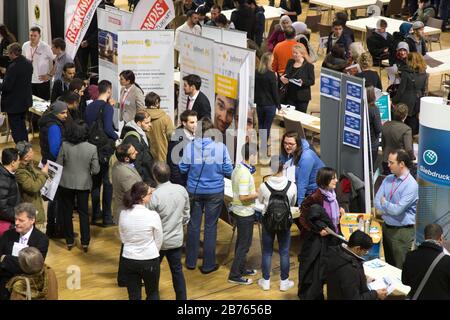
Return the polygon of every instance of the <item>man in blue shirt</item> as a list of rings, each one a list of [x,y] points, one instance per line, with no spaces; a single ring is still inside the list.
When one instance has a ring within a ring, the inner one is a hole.
[[[403,150],[397,150],[390,153],[388,159],[388,165],[392,173],[385,178],[376,195],[374,200],[376,209],[383,212],[382,217],[384,221],[383,228],[383,243],[386,262],[401,269],[406,256],[411,249],[412,244],[414,240],[415,227],[416,206],[418,198],[418,184],[408,169],[411,164],[411,160],[407,152]]]

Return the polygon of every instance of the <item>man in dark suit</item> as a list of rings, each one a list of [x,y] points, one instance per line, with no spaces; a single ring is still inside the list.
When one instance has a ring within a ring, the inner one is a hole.
[[[45,260],[48,249],[49,241],[46,235],[37,229],[34,225],[36,218],[36,208],[30,203],[21,203],[15,207],[15,229],[11,229],[5,232],[0,239],[0,300],[9,298],[9,293],[5,288],[5,284],[14,276],[22,273],[18,260],[18,252],[25,247],[35,247],[40,251]]]
[[[32,80],[33,68],[31,62],[26,59],[22,54],[22,48],[19,43],[13,43],[7,48],[9,59],[12,61],[6,70],[5,76],[1,88],[1,110],[7,113],[12,136],[15,143],[22,141],[28,141],[28,135],[25,122],[25,116],[27,111],[32,105]]]
[[[192,110],[197,112],[197,116],[198,120],[204,117],[211,119],[211,106],[209,101],[205,94],[200,91],[201,83],[201,78],[197,75],[191,74],[183,77],[183,85],[184,91],[187,97],[187,110]]]

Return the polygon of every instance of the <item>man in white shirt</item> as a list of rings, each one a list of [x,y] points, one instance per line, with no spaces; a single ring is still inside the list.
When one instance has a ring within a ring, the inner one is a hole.
[[[179,42],[179,34],[181,30],[181,32],[190,33],[196,35],[201,35],[201,28],[198,24],[199,19],[199,15],[197,12],[193,11],[188,11],[186,15],[187,15],[187,19],[185,23],[176,29],[175,36],[175,49],[179,51],[180,51]]]
[[[32,91],[34,95],[48,101],[50,98],[50,87],[51,73],[53,66],[53,59],[54,57],[51,49],[49,45],[41,40],[41,31],[39,27],[31,27],[29,34],[29,41],[25,42],[22,47],[23,55],[29,60],[30,60],[33,66],[32,83]]]

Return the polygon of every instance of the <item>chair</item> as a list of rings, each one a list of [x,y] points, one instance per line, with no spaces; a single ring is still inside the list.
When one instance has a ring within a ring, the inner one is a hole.
[[[440,32],[439,34],[430,35],[427,37],[427,41],[429,44],[429,50],[432,51],[432,43],[438,43],[440,47],[440,50],[443,50],[442,49],[440,38],[440,34],[441,36]],[[440,29],[442,28],[443,20],[430,17],[429,17],[427,21],[427,26],[435,28]]]
[[[314,33],[319,31],[318,26],[318,25],[321,21],[322,16],[320,13],[319,15],[307,16],[305,20],[305,23],[310,30]]]
[[[317,24],[319,32],[319,36],[320,38],[327,37],[329,36],[332,31],[332,26],[330,25],[326,25],[319,23]],[[321,42],[319,38],[319,43],[318,50],[316,51],[319,51],[320,50]]]
[[[228,220],[232,227],[232,235],[229,242],[226,255],[224,259],[223,265],[225,265],[232,261],[232,259],[228,260],[228,258],[231,252],[231,250],[237,227],[231,209],[231,204],[227,209],[228,216]],[[261,251],[262,252],[263,245],[262,244],[262,234],[261,223],[256,217],[256,212],[255,214],[255,224],[256,224],[258,228],[258,232],[260,241]]]
[[[403,11],[402,12],[403,4],[403,0],[391,0],[389,3],[385,13],[384,16],[388,17],[395,16],[401,16]]]
[[[273,19],[269,28],[269,30],[267,34],[267,38],[269,38],[273,32],[275,28],[275,26],[279,24],[280,23],[280,19],[274,19],[274,21]]]
[[[285,127],[286,132],[297,132],[300,137],[304,139],[306,139],[306,136],[302,125],[300,121],[298,121],[292,120],[286,117],[284,117],[284,121]]]

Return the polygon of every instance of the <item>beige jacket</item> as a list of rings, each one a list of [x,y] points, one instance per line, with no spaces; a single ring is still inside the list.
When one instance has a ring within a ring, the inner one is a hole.
[[[125,87],[121,88],[119,103],[121,110],[121,119],[126,123],[134,119],[136,112],[145,109],[144,95],[141,89],[140,89],[134,84],[126,91]]]
[[[151,122],[152,126],[147,134],[150,146],[150,151],[152,156],[155,161],[166,161],[167,154],[168,148],[168,143],[174,130],[174,125],[170,116],[166,114],[163,110],[159,109],[146,109],[146,111],[151,117]]]

